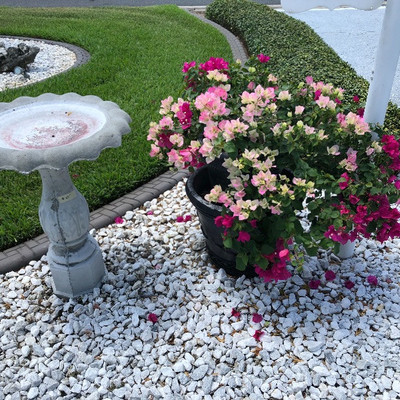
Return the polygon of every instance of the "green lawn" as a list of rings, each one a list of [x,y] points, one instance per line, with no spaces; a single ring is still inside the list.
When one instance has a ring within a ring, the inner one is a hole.
[[[211,56],[232,59],[232,53],[224,35],[174,5],[150,7],[84,8],[67,9],[63,8],[14,8],[0,7],[0,34],[42,38],[71,43],[86,49],[91,55],[90,61],[85,65],[31,86],[0,92],[0,102],[8,102],[20,96],[36,96],[46,92],[59,93],[74,92],[84,95],[92,94],[117,103],[122,109],[129,113],[132,119],[132,132],[124,137],[121,148],[104,150],[96,161],[81,161],[70,165],[70,172],[78,189],[86,197],[91,211],[130,191],[164,171],[167,168],[148,156],[149,146],[146,139],[149,122],[157,118],[160,100],[170,95],[179,95],[182,83],[180,70],[184,61],[203,61]],[[41,180],[37,172],[27,175],[22,175],[12,171],[0,171],[0,251],[42,233],[37,214],[41,189]]]

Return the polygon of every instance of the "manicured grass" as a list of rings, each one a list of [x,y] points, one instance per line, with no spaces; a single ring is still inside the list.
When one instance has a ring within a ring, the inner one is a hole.
[[[85,49],[92,55],[89,63],[39,83],[21,88],[0,92],[0,102],[8,102],[20,96],[36,96],[46,92],[58,93],[75,92],[85,96],[91,94],[117,103],[122,109],[129,113],[132,119],[132,132],[124,137],[122,146],[116,149],[105,149],[96,161],[80,161],[70,165],[70,172],[78,189],[86,197],[91,211],[123,195],[166,170],[166,166],[149,157],[149,145],[146,139],[149,123],[157,118],[160,100],[170,95],[178,95],[182,85],[180,70],[184,61],[203,61],[211,56],[232,59],[232,53],[224,36],[212,27],[173,5],[155,7],[83,8],[70,9],[62,8],[0,8],[0,34],[43,38],[72,43]],[[41,192],[41,180],[37,171],[26,176],[12,171],[0,171],[0,250],[10,247],[42,232],[37,215]]]

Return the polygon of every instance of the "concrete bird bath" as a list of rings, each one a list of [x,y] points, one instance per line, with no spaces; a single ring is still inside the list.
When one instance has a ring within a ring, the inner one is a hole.
[[[47,256],[53,280],[54,293],[59,296],[73,298],[88,292],[99,285],[106,272],[100,248],[89,232],[89,209],[86,201],[73,184],[69,175],[68,166],[72,161],[96,159],[104,148],[117,147],[121,144],[121,136],[129,132],[130,117],[114,103],[102,100],[95,96],[83,96],[73,93],[58,95],[47,93],[35,98],[29,97],[21,97],[10,103],[0,103],[0,169],[15,170],[25,174],[38,169],[41,176],[43,186],[41,202],[39,208],[39,218],[44,231],[49,236],[50,244]]]

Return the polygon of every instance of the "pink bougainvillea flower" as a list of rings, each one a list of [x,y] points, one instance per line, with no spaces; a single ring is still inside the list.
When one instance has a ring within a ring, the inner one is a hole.
[[[148,210],[150,211],[147,211],[146,215],[153,215],[154,214],[153,210]]]
[[[264,335],[264,332],[260,330],[256,330],[253,336],[256,340],[256,341],[260,341],[262,336]]]
[[[120,224],[124,223],[124,219],[121,217],[119,216],[115,218],[114,221],[116,224]]]
[[[262,54],[260,54],[257,56],[259,61],[262,63],[267,63],[270,59],[270,57],[265,55],[261,53]]]
[[[358,116],[362,117],[364,116],[365,108],[361,108],[357,109],[357,112],[356,112]]]
[[[350,176],[346,172],[341,175],[341,179],[342,178],[346,180],[342,182],[339,182],[339,186],[341,190],[343,190],[348,187],[348,184],[350,180]]]
[[[347,280],[344,284],[344,286],[348,289],[352,289],[355,285],[355,283],[349,280]]]
[[[184,73],[188,72],[189,69],[196,66],[196,62],[194,61],[190,61],[192,62],[185,62],[183,68],[182,67],[182,72]]]
[[[335,280],[336,276],[336,274],[331,270],[327,270],[325,273],[325,278],[327,281],[331,281]]]
[[[158,319],[157,315],[153,313],[149,313],[148,318],[148,320],[154,324],[158,321]]]
[[[234,219],[235,217],[227,215],[223,216],[217,216],[214,221],[217,227],[220,227],[231,228],[234,222]]]
[[[240,318],[240,314],[241,315],[239,311],[234,308],[232,308],[231,313],[232,316],[238,318]]]
[[[258,323],[262,321],[263,319],[262,315],[258,314],[259,313],[254,313],[252,316],[252,320],[254,323]]]
[[[322,92],[321,90],[316,90],[314,94],[314,99],[315,101],[319,100],[320,96],[321,96]]]
[[[370,275],[367,277],[367,281],[370,285],[375,286],[379,285],[378,284],[378,280],[376,276],[374,275]]]
[[[353,97],[353,101],[356,103],[358,103],[360,100],[358,96],[356,95],[354,96]]]
[[[349,199],[350,203],[354,205],[357,204],[360,200],[361,199],[356,196],[352,194],[350,194]]]
[[[248,232],[244,231],[239,231],[239,235],[238,236],[237,241],[244,243],[249,241],[250,239],[250,234]]]
[[[311,280],[309,283],[310,290],[311,289],[318,289],[319,286],[321,282],[319,281],[321,280],[314,279],[316,280]]]
[[[222,58],[218,58],[210,57],[210,58],[207,62],[200,64],[200,69],[206,71],[221,70],[230,68],[229,67],[229,63]]]

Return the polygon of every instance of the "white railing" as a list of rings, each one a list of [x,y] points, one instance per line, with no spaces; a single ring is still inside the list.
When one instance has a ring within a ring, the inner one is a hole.
[[[372,10],[377,8],[383,4],[383,0],[281,0],[281,5],[283,9],[288,12],[302,12],[314,8],[318,7],[322,7],[327,8],[331,10],[342,6],[346,6],[360,9],[365,10]]]

